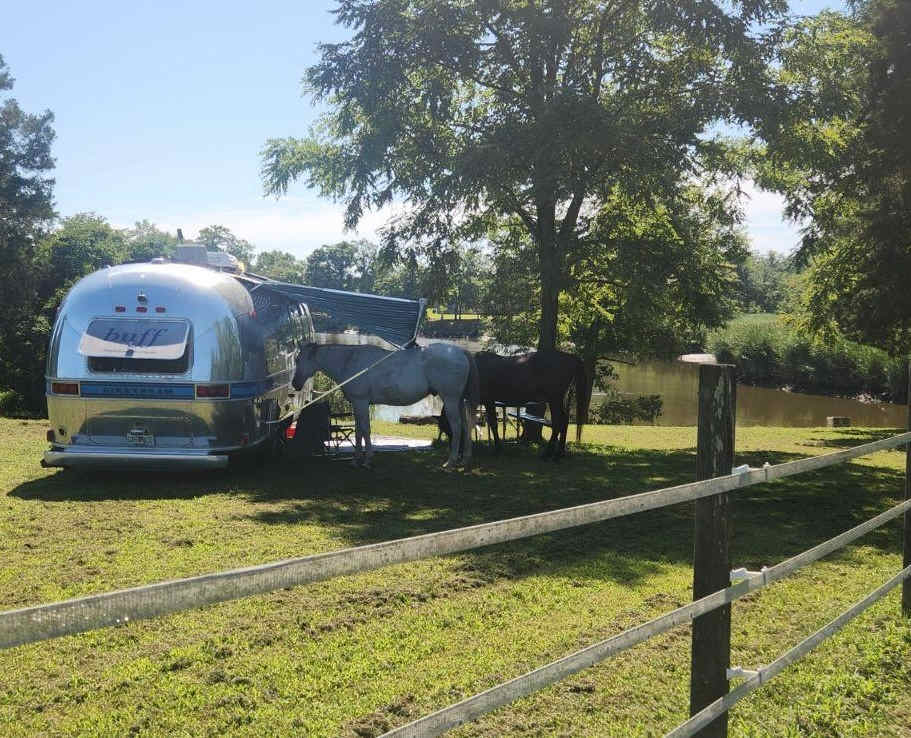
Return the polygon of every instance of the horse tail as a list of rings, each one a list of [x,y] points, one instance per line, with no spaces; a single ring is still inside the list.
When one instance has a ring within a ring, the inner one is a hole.
[[[587,375],[584,362],[576,356],[575,381],[576,409],[576,443],[581,443],[583,425],[587,422],[592,388]]]
[[[480,405],[480,380],[476,361],[472,352],[465,350],[469,365],[469,372],[463,394],[463,398],[468,401],[472,412]]]

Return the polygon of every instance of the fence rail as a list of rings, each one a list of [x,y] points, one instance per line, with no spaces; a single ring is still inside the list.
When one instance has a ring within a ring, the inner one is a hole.
[[[463,551],[588,524],[694,500],[831,465],[911,442],[911,432],[848,449],[740,473],[568,508],[288,560],[164,582],[13,610],[0,613],[0,649],[155,617],[249,596],[416,560]]]
[[[875,517],[817,546],[728,587],[572,654],[393,730],[384,733],[381,738],[410,738],[435,736],[574,674],[633,647],[655,636],[679,626],[786,577],[911,510],[911,500],[899,504]],[[699,712],[697,730],[721,714],[716,707]]]
[[[667,734],[664,738],[688,738],[725,713],[737,703],[808,653],[825,640],[833,635],[899,585],[911,577],[911,566],[907,566],[893,577],[843,613],[767,666],[759,669],[743,683],[723,697],[712,703]]]

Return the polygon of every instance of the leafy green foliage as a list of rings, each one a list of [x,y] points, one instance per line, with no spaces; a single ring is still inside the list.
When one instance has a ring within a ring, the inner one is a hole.
[[[609,425],[628,424],[638,421],[654,423],[661,414],[663,405],[661,395],[654,394],[632,397],[612,396],[597,406],[594,413],[596,423]]]
[[[278,250],[259,252],[256,258],[255,266],[250,267],[256,273],[279,281],[302,284],[306,282],[306,262],[298,259],[292,254]]]
[[[787,34],[779,74],[785,104],[765,123],[763,135],[768,144],[761,166],[762,182],[786,195],[790,214],[808,219],[800,255],[810,265],[803,302],[805,327],[819,332],[842,333],[853,339],[876,344],[896,354],[911,349],[911,292],[907,289],[905,276],[911,269],[911,149],[907,135],[911,117],[911,4],[895,0],[870,0],[857,3],[852,16],[829,12],[801,21]]]
[[[697,186],[679,190],[673,198],[643,200],[615,192],[592,219],[591,236],[578,246],[561,304],[560,341],[571,346],[588,363],[590,377],[598,359],[620,355],[657,356],[673,355],[700,343],[704,329],[721,325],[732,313],[736,274],[733,268],[746,254],[738,209],[723,195]],[[485,303],[496,339],[503,344],[531,345],[538,321],[537,251],[517,224],[495,234],[494,274]]]
[[[793,289],[791,279],[797,272],[792,259],[772,252],[765,255],[749,253],[743,262],[737,264],[738,286],[737,309],[745,313],[768,313],[785,312]]]
[[[254,262],[255,254],[255,247],[249,242],[234,235],[230,229],[221,225],[212,225],[199,230],[196,240],[205,245],[208,250],[223,250],[234,256],[245,265],[249,265]]]
[[[823,341],[795,327],[777,315],[740,317],[724,328],[708,334],[707,348],[723,362],[737,364],[739,381],[747,384],[769,387],[787,387],[799,392],[850,397],[864,396],[874,399],[897,402],[907,402],[907,365],[904,359],[891,357],[881,349],[852,342],[843,338],[829,337]]]
[[[410,211],[387,226],[389,248],[419,249],[434,263],[444,260],[453,243],[476,240],[507,217],[523,228],[537,254],[540,347],[556,346],[559,305],[577,251],[588,235],[589,216],[619,187],[630,197],[668,197],[713,146],[700,137],[707,125],[719,119],[754,120],[762,110],[768,45],[751,28],[757,21],[771,26],[787,7],[781,0],[719,3],[556,1],[533,4],[496,0],[474,3],[433,0],[339,0],[335,17],[354,34],[346,42],[320,45],[321,60],[306,72],[306,89],[330,110],[307,139],[269,139],[262,151],[265,191],[280,196],[298,178],[324,195],[346,201],[346,225],[355,226],[366,210],[379,208],[396,199],[410,203]]]
[[[373,292],[376,280],[377,248],[366,240],[356,241],[345,241],[319,247],[308,255],[306,264],[308,284],[316,287],[367,292]]]
[[[35,314],[40,304],[37,279],[33,265],[40,239],[50,226],[54,216],[52,197],[53,179],[48,175],[54,164],[50,149],[54,137],[52,113],[28,114],[21,109],[14,98],[0,98],[0,276],[0,313],[0,389],[12,388],[21,396],[31,399],[35,393],[35,386],[42,382],[43,371],[35,375],[33,361],[21,362],[22,357],[32,357],[41,352],[41,342],[46,336]],[[12,89],[14,80],[0,55],[0,95]]]
[[[149,261],[155,258],[169,258],[173,256],[177,240],[174,235],[160,230],[146,219],[135,223],[134,228],[124,231],[130,261]]]

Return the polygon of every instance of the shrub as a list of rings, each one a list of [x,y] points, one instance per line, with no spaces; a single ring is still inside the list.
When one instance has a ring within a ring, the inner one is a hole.
[[[592,414],[597,424],[628,424],[638,420],[654,423],[661,414],[663,407],[663,400],[659,394],[633,397],[625,397],[615,396],[605,401],[594,410]]]
[[[862,395],[894,402],[906,402],[907,371],[905,359],[891,357],[882,350],[840,338],[821,340],[799,332],[778,316],[741,316],[726,327],[708,334],[707,349],[716,355],[721,362],[735,364],[738,368],[738,380],[744,384],[787,389],[813,394],[854,397]]]
[[[19,414],[24,410],[24,399],[22,395],[13,390],[4,390],[0,389],[0,416],[11,416]]]
[[[341,390],[336,390],[324,401],[328,402],[331,414],[353,414],[353,409]],[[321,372],[317,372],[314,376],[313,381],[313,386],[314,396],[330,390],[336,383],[329,377]]]

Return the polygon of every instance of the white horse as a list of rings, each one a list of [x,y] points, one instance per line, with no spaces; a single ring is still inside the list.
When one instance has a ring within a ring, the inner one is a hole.
[[[464,463],[467,468],[471,462],[471,427],[468,417],[468,403],[476,409],[480,398],[478,374],[472,354],[452,344],[434,343],[425,348],[414,346],[394,353],[372,346],[306,344],[299,355],[292,384],[297,391],[319,369],[337,383],[341,383],[368,367],[368,371],[342,387],[343,394],[353,406],[355,418],[355,465],[361,463],[361,440],[365,441],[367,455],[362,464],[369,469],[373,453],[370,435],[369,404],[410,405],[431,394],[437,394],[443,399],[444,409],[452,429],[449,457],[443,468],[456,465],[460,448],[464,449]]]

